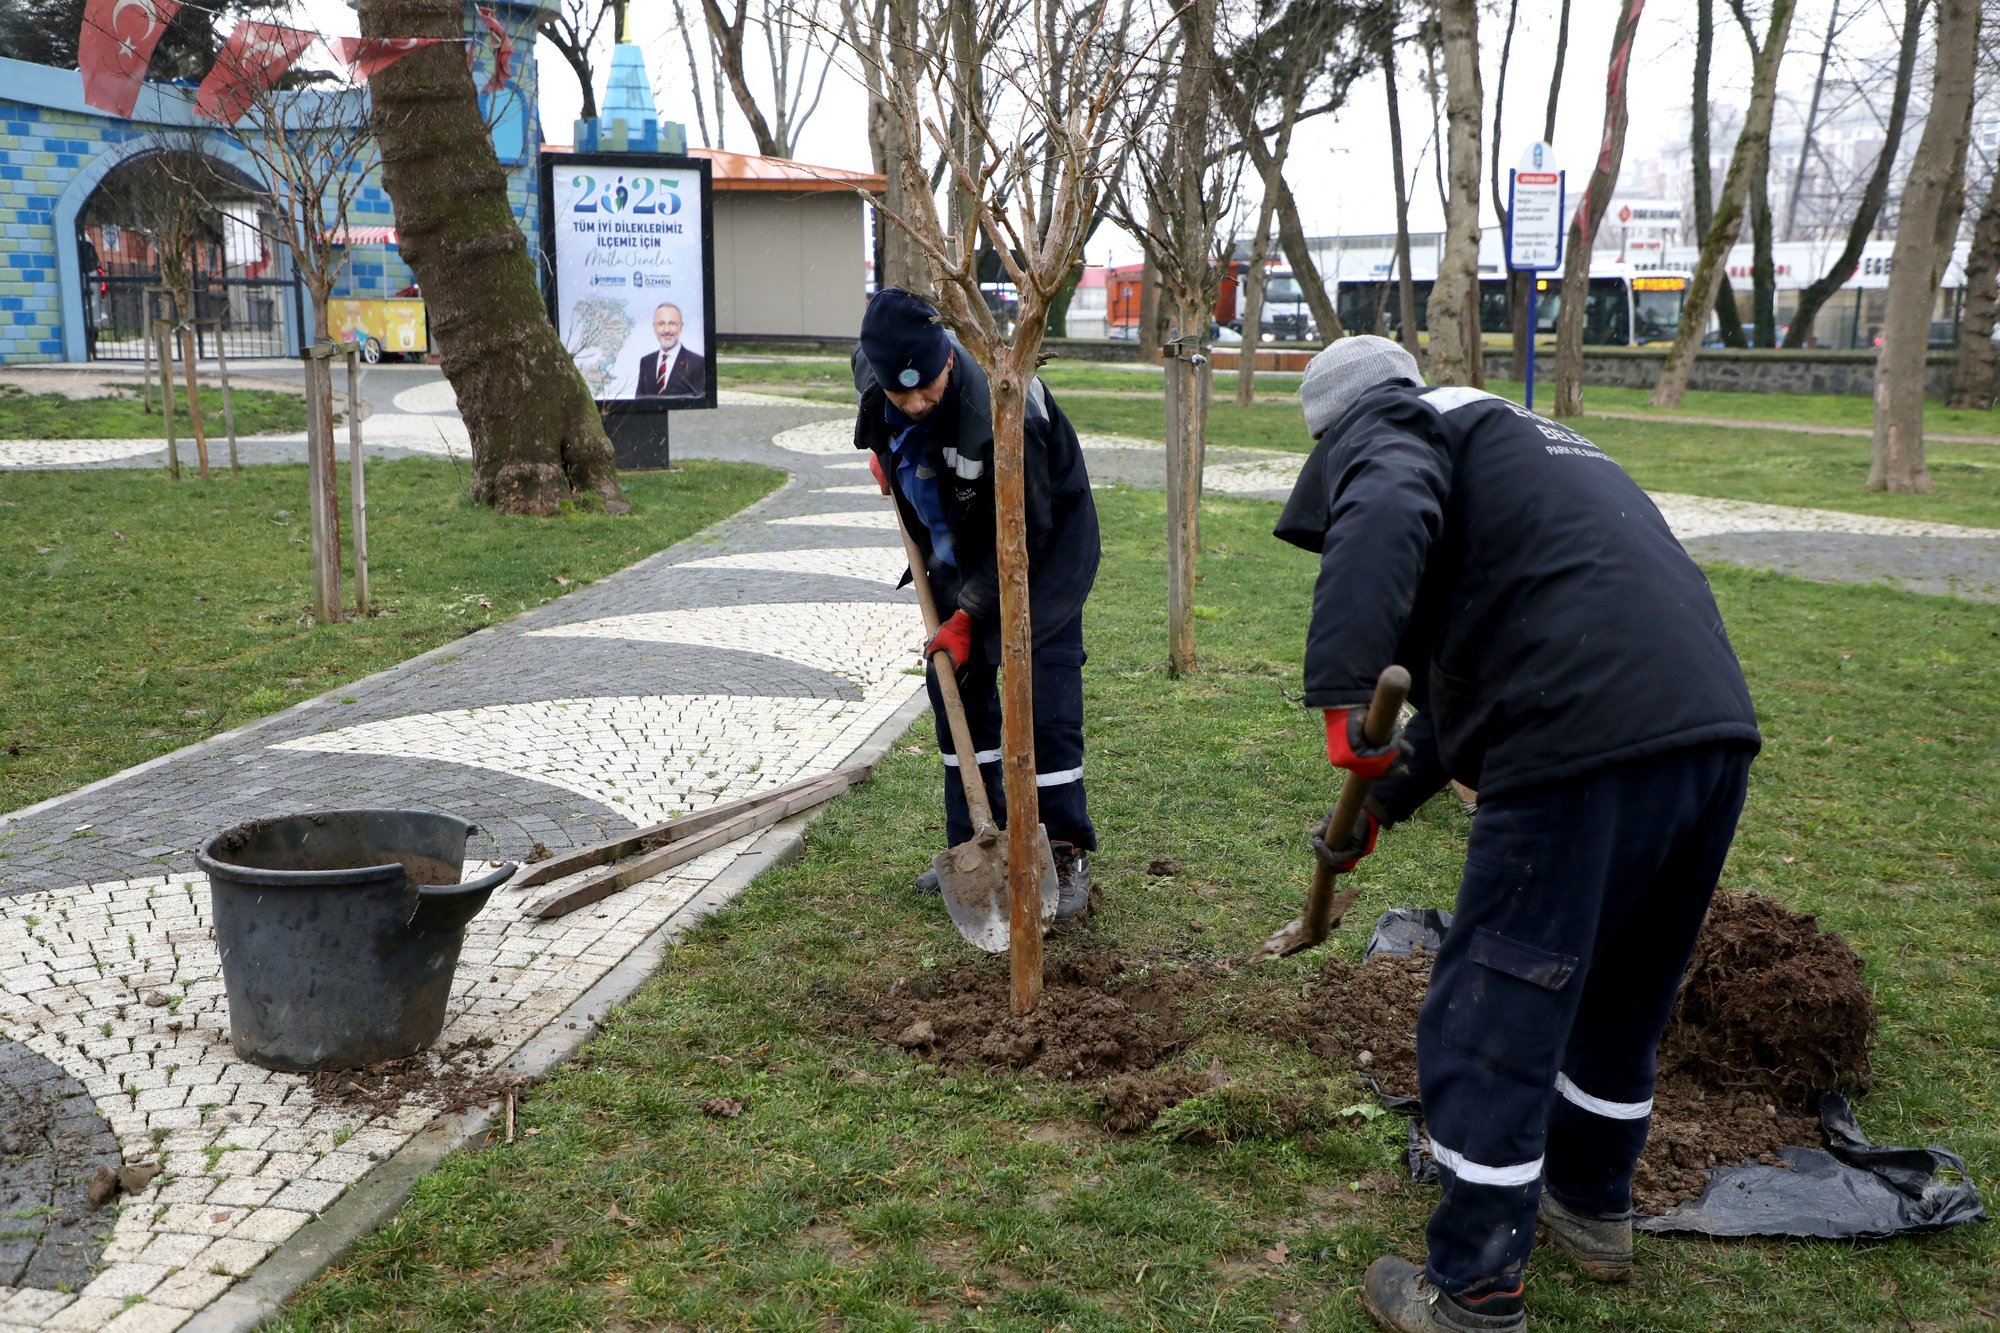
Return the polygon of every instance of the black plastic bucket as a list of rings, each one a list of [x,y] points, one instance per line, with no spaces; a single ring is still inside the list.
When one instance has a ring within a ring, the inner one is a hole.
[[[214,926],[229,1006],[232,1044],[240,1057],[267,1068],[294,1071],[353,1068],[420,1053],[439,1036],[466,926],[496,888],[515,872],[513,863],[460,884],[466,842],[477,826],[453,815],[408,810],[349,810],[310,813],[246,823],[212,837],[196,856],[211,885]]]

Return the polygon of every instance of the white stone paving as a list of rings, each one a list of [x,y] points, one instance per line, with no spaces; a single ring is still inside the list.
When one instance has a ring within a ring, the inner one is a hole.
[[[790,574],[816,574],[855,578],[895,586],[906,571],[907,563],[902,548],[898,546],[775,549],[707,557],[686,562],[676,567],[685,569],[760,570]]]
[[[770,524],[782,526],[816,526],[845,527],[892,532],[898,529],[898,520],[895,510],[885,503],[880,508],[862,511],[841,511],[790,516],[765,520]]]
[[[857,700],[704,694],[594,697],[489,706],[401,717],[303,737],[272,747],[289,751],[393,756],[470,765],[561,788],[611,808],[640,826],[835,768],[837,758],[853,752],[922,685],[918,678],[897,678]],[[899,660],[915,664],[914,639]]]
[[[797,453],[826,456],[838,456],[855,452],[853,416],[849,414],[829,420],[809,423],[780,432],[771,441],[774,445]]]
[[[0,441],[0,467],[56,468],[129,459],[140,461],[153,460],[165,467],[164,440],[128,439],[13,440]]]
[[[1670,493],[1651,493],[1652,498],[1680,540],[1727,534],[1761,532],[1834,533],[1874,536],[1963,539],[2000,539],[2000,529],[1975,527]]]
[[[11,897],[0,919],[0,1022],[6,1033],[71,1074],[90,1092],[129,1161],[158,1161],[166,1171],[145,1194],[122,1201],[99,1273],[76,1293],[0,1287],[0,1326],[173,1329],[207,1305],[427,1124],[436,1110],[414,1099],[383,1115],[315,1097],[304,1076],[265,1071],[233,1056],[205,876],[179,873]],[[493,1069],[557,1016],[720,873],[750,840],[721,848],[564,918],[543,922],[522,917],[523,895],[502,889],[468,928],[439,1048],[490,1040],[474,1059]]]
[[[921,644],[921,615],[913,599],[888,603],[774,603],[690,608],[609,617],[536,630],[529,637],[550,638],[589,637],[731,649],[782,658],[848,678],[866,686],[887,683],[902,665],[915,665]]]

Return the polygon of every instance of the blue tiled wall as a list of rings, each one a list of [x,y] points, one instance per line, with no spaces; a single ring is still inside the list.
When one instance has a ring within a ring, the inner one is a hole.
[[[83,105],[78,73],[0,59],[0,364],[61,361],[81,338],[65,339],[65,250],[69,251],[68,282],[76,283],[73,229],[57,214],[82,177],[94,182],[108,158],[131,150],[120,147],[147,138],[158,127],[196,125],[182,97],[168,97],[149,87],[130,120],[111,117]],[[502,3],[496,6],[517,39],[513,77],[501,100],[502,120],[494,132],[514,210],[533,249],[539,242],[537,163],[541,142],[535,107],[537,84],[530,19],[534,4]],[[361,297],[388,296],[414,281],[394,246],[353,245],[335,294]],[[350,226],[395,226],[394,207],[380,185],[379,171],[372,168],[350,207]],[[473,78],[482,85],[491,66],[483,49]],[[80,304],[72,291],[68,307]]]

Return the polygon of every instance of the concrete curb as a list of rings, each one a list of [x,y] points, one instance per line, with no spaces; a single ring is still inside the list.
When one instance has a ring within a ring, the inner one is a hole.
[[[248,1276],[182,1326],[183,1333],[246,1333],[277,1317],[292,1294],[332,1266],[397,1213],[421,1177],[433,1170],[447,1155],[483,1137],[496,1121],[497,1108],[489,1106],[440,1117],[352,1187],[257,1266]],[[594,1035],[601,1019],[648,980],[678,938],[733,900],[766,871],[797,859],[804,851],[804,829],[828,807],[821,805],[772,827],[607,974],[529,1040],[495,1072],[535,1080],[569,1059]],[[928,697],[919,689],[852,754],[848,763],[877,762],[928,708]]]

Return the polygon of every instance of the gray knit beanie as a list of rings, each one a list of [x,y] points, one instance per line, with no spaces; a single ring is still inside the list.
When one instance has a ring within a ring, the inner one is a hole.
[[[1412,355],[1400,344],[1380,336],[1358,335],[1339,339],[1318,353],[1307,366],[1299,392],[1309,432],[1316,440],[1352,407],[1364,392],[1380,384],[1401,379],[1422,385],[1421,370]]]

